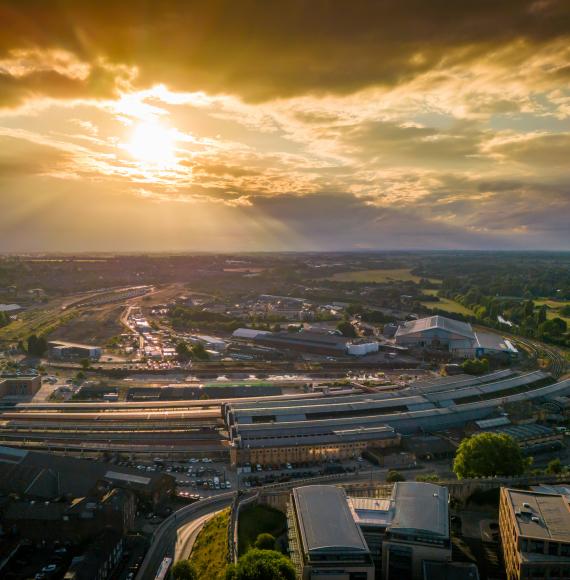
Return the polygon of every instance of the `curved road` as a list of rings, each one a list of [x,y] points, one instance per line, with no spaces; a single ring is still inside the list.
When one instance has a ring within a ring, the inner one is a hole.
[[[154,532],[151,544],[135,580],[154,580],[158,568],[164,557],[169,556],[175,558],[178,538],[178,530],[185,525],[207,519],[219,511],[230,506],[235,496],[235,492],[228,492],[215,497],[200,501],[185,507],[168,517]]]

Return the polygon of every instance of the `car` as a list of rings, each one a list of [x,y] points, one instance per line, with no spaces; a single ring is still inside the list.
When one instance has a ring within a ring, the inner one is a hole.
[[[290,470],[293,469],[293,468],[291,463],[287,463],[286,465],[286,469]]]
[[[55,572],[57,569],[57,565],[55,564],[48,564],[42,568],[41,572],[47,574]]]

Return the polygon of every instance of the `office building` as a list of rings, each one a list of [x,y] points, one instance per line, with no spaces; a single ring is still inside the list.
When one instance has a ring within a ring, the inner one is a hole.
[[[423,562],[451,562],[451,545],[449,527],[448,500],[448,492],[447,488],[429,483],[411,482],[398,482],[394,486],[390,499],[360,498],[351,497],[348,501],[355,521],[362,531],[371,552],[377,572],[377,578],[388,580],[423,580]]]
[[[355,522],[344,490],[334,486],[314,485],[293,489],[288,510],[289,543],[292,561],[296,567],[299,579],[306,580],[330,579],[339,580],[374,580],[374,566],[370,552],[361,530]]]
[[[570,509],[566,498],[561,495],[501,488],[499,514],[501,542],[506,572],[508,580],[520,580],[530,578],[570,579]]]

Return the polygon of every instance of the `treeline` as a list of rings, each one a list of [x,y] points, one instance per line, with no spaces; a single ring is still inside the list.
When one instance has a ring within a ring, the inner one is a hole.
[[[474,316],[460,316],[464,320],[480,323],[501,330],[508,330],[514,334],[537,339],[560,346],[570,346],[570,338],[566,321],[558,316],[548,320],[548,307],[544,304],[538,305],[531,299],[522,300],[485,295],[477,288],[472,287],[465,294],[457,293],[444,289],[439,292],[440,296],[453,299],[474,312]],[[507,322],[500,322],[500,317]],[[512,326],[506,323],[510,322]]]
[[[203,330],[213,330],[231,332],[244,325],[243,321],[229,317],[223,314],[203,310],[193,307],[175,306],[169,313],[169,319],[174,329],[184,331],[189,331],[196,328]]]

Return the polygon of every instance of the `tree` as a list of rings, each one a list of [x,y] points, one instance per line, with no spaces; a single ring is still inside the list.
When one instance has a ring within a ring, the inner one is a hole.
[[[489,371],[489,363],[488,359],[484,358],[482,359],[468,359],[463,362],[461,366],[464,372],[468,374],[475,375],[481,375]]]
[[[191,355],[193,360],[209,360],[209,355],[202,343],[197,343],[192,346],[191,351]]]
[[[399,472],[395,470],[389,470],[389,471],[386,477],[386,482],[390,483],[401,482],[406,480],[406,478]]]
[[[275,550],[275,537],[268,533],[260,533],[257,537],[254,543],[254,547],[261,550]]]
[[[191,356],[191,352],[186,343],[181,341],[177,344],[176,349],[177,357],[179,361],[184,362],[190,360]]]
[[[82,359],[81,359],[80,363],[83,370],[85,370],[89,369],[90,365],[90,360],[86,358]]]
[[[435,473],[430,473],[426,474],[421,474],[417,475],[415,479],[416,479],[417,482],[436,482],[440,481],[440,477]]]
[[[353,325],[348,321],[342,321],[337,325],[337,329],[341,332],[343,336],[347,337],[352,338],[356,337],[357,335],[356,331]]]
[[[27,351],[30,355],[40,357],[46,352],[47,348],[47,343],[46,339],[42,336],[37,337],[34,333],[28,337],[27,342]]]
[[[0,312],[0,328],[9,324],[10,324],[11,320],[9,316],[6,312]]]
[[[504,476],[514,476],[523,474],[529,465],[529,461],[523,457],[521,450],[515,440],[508,434],[488,433],[481,433],[462,440],[456,453],[453,465],[453,470],[459,479],[475,477]]]
[[[546,468],[546,473],[549,474],[558,474],[562,472],[563,471],[563,467],[560,459],[556,457],[556,459],[551,460],[548,464]]]
[[[198,576],[194,568],[191,563],[187,560],[181,560],[174,565],[171,570],[173,580],[197,580]]]
[[[296,576],[295,570],[291,561],[284,555],[276,551],[268,550],[250,549],[244,556],[240,557],[236,567],[229,566],[226,572],[226,580],[295,580]]]

